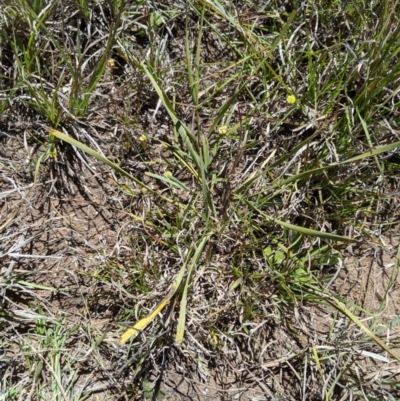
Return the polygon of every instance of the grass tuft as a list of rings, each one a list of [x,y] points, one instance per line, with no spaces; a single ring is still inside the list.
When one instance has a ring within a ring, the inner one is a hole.
[[[399,113],[400,73],[399,53],[400,27],[398,3],[388,1],[284,2],[216,1],[173,2],[125,1],[16,1],[0,9],[0,234],[1,238],[0,325],[1,370],[0,400],[52,399],[67,401],[183,398],[203,394],[206,384],[210,399],[259,399],[345,400],[399,399],[398,374],[399,353],[398,284]]]

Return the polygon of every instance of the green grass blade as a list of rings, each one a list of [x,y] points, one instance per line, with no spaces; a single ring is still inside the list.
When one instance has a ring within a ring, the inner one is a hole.
[[[353,243],[358,241],[349,237],[328,233],[299,226],[279,220],[265,213],[258,208],[246,199],[237,195],[238,200],[239,199],[261,215],[267,220],[273,222],[286,228],[303,234],[331,240],[336,241],[340,241],[348,243]]]
[[[87,112],[89,104],[90,98],[97,84],[103,75],[108,61],[109,60],[111,51],[115,41],[115,37],[118,30],[120,26],[120,22],[122,11],[122,7],[112,23],[110,31],[104,51],[100,59],[96,64],[95,70],[92,74],[88,85],[83,95],[82,99],[77,101],[76,110],[78,116],[82,116]]]
[[[187,298],[188,288],[190,283],[193,270],[199,260],[205,246],[211,237],[212,234],[208,234],[203,237],[200,241],[199,245],[197,247],[189,266],[186,280],[181,300],[180,307],[180,312],[178,321],[177,334],[176,332],[175,343],[180,344],[183,340],[185,327],[187,307]]]
[[[143,70],[147,76],[150,80],[152,85],[156,91],[161,101],[168,113],[174,125],[178,131],[193,161],[197,167],[200,172],[201,166],[200,157],[193,145],[197,142],[193,134],[187,126],[182,122],[177,117],[172,104],[167,95],[159,85],[157,81],[149,70],[143,62],[141,66]]]
[[[154,193],[155,191],[127,172],[119,166],[111,161],[106,157],[97,152],[91,148],[85,145],[77,140],[54,129],[50,128],[46,128],[49,133],[62,140],[92,156],[107,165],[120,174],[128,178],[134,182],[140,187],[150,192]],[[171,203],[174,203],[174,201],[162,195],[158,195],[163,199]]]
[[[400,363],[400,355],[396,352],[388,347],[380,338],[360,321],[350,310],[345,307],[346,306],[334,297],[332,296],[327,299],[332,305],[344,314],[350,319],[359,327],[370,337],[383,349],[390,355]]]
[[[158,175],[153,173],[148,172],[144,173],[148,176],[152,177],[167,183],[173,186],[183,190],[187,192],[191,192],[191,189],[184,184],[176,178],[172,176],[173,177],[166,178],[168,177]]]
[[[400,147],[400,140],[391,144],[382,146],[376,147],[362,154],[353,157],[342,162],[336,163],[319,168],[311,170],[306,171],[283,180],[276,184],[279,186],[305,179],[336,167],[346,164],[353,163],[357,161],[376,156],[383,153],[388,152],[396,148]]]

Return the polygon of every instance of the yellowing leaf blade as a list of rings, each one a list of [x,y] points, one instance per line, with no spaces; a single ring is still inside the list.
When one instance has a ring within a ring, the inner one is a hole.
[[[163,309],[171,299],[175,292],[170,291],[170,292],[157,306],[148,316],[138,321],[134,326],[123,333],[120,338],[120,344],[126,343],[129,339],[134,338],[142,331],[146,328]]]
[[[136,337],[137,335],[147,327],[164,308],[169,302],[176,292],[179,287],[181,283],[186,269],[185,263],[181,268],[178,274],[173,283],[169,292],[166,297],[162,300],[150,314],[144,318],[138,321],[134,326],[123,333],[120,338],[120,344],[124,344],[129,340]]]
[[[118,165],[119,164],[114,163],[106,157],[89,147],[79,141],[52,128],[47,127],[46,130],[52,135],[63,141],[68,143],[73,146],[96,158],[98,160],[107,165],[123,176],[127,177],[132,181],[136,183],[139,187],[143,188],[150,192],[154,192],[151,188],[133,176]],[[171,203],[174,203],[174,201],[160,194],[159,193],[159,197]]]

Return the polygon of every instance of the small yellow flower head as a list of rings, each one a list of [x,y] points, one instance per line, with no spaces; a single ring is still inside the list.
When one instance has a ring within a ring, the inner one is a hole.
[[[288,95],[287,98],[287,102],[290,104],[294,104],[296,101],[296,97],[293,95]]]
[[[226,125],[223,125],[218,128],[218,132],[220,135],[224,135],[226,134],[228,129]]]
[[[148,140],[147,136],[143,134],[143,136],[142,134],[139,138],[139,141],[143,143],[146,143]]]
[[[169,171],[165,171],[164,174],[165,177],[167,178],[171,178],[173,174]]]
[[[115,68],[115,60],[111,58],[109,59],[108,59],[106,64],[108,68],[113,69]]]

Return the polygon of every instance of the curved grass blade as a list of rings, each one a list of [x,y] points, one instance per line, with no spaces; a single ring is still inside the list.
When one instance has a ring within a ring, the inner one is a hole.
[[[171,185],[181,189],[187,192],[189,192],[191,191],[189,187],[188,187],[179,180],[173,176],[169,178],[149,172],[144,173],[148,176],[152,177],[165,182]]]
[[[78,116],[81,116],[87,113],[90,99],[98,83],[104,74],[107,65],[107,61],[110,57],[111,52],[115,42],[115,38],[119,29],[120,29],[122,15],[124,8],[123,2],[116,2],[116,7],[115,12],[116,14],[111,22],[110,26],[110,30],[108,34],[108,38],[102,55],[96,64],[93,74],[92,74],[88,85],[83,92],[83,96],[78,98],[75,105]]]
[[[181,268],[172,285],[167,295],[156,307],[149,315],[142,319],[137,322],[134,326],[123,333],[120,338],[120,344],[126,343],[129,339],[133,339],[151,323],[155,318],[164,308],[175,294],[181,283],[186,269],[186,263]]]
[[[276,183],[276,186],[280,186],[306,178],[308,178],[313,175],[315,175],[330,169],[340,166],[344,164],[352,163],[357,161],[376,156],[382,153],[388,152],[396,148],[400,147],[400,140],[391,144],[377,147],[373,148],[366,152],[353,157],[344,161],[336,163],[319,168],[314,169],[302,172],[303,173],[298,174]]]
[[[175,113],[173,105],[167,95],[159,85],[156,79],[143,62],[140,65],[143,70],[147,76],[150,80],[153,87],[156,91],[161,101],[168,113],[173,123],[180,135],[197,168],[200,170],[201,169],[200,156],[196,151],[193,145],[196,141],[195,137],[188,127],[179,120]]]
[[[335,234],[328,233],[299,226],[279,220],[263,212],[251,203],[244,198],[240,196],[236,195],[236,196],[250,207],[261,215],[269,221],[273,222],[291,230],[307,235],[315,236],[320,238],[324,238],[336,241],[351,242],[358,242],[358,240],[348,237]]]
[[[172,146],[166,142],[160,141],[160,143],[174,155],[179,161],[181,163],[185,166],[188,170],[196,179],[197,180],[199,180],[199,174],[196,170],[194,166],[189,163],[186,159],[187,159],[186,155],[183,151],[176,147]]]
[[[328,295],[327,301],[333,306],[348,317],[350,319],[359,327],[370,337],[383,349],[399,362],[400,362],[400,355],[390,348],[373,332],[360,321],[350,310],[345,307],[343,303],[342,303],[334,297]]]
[[[52,128],[47,127],[46,130],[51,134],[67,143],[78,148],[102,162],[104,163],[123,176],[127,177],[134,182],[140,187],[145,189],[150,192],[155,193],[155,191],[127,172],[119,166],[111,161],[106,157],[97,152],[91,148],[87,146],[75,139],[56,130]],[[172,200],[160,194],[157,195],[161,198],[171,203],[177,203]]]
[[[178,321],[178,325],[175,339],[175,343],[179,344],[183,341],[186,318],[187,302],[187,297],[188,289],[191,279],[193,269],[199,260],[205,246],[208,241],[213,234],[208,234],[201,239],[199,246],[198,246],[191,262],[185,284],[180,304],[180,312]]]

